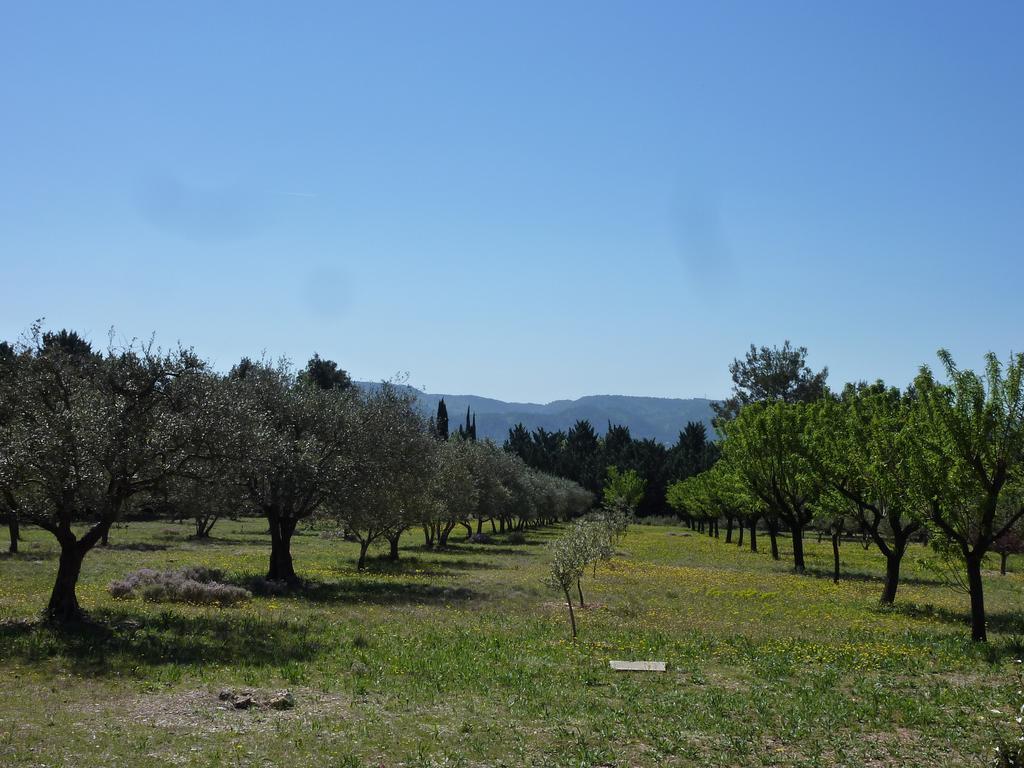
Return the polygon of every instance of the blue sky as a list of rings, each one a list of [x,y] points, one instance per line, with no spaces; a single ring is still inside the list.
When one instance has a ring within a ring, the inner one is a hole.
[[[590,3],[572,3],[6,3],[0,26],[0,335],[13,338],[39,316],[105,341],[107,332],[186,342],[224,369],[242,355],[330,356],[359,378],[378,379],[403,371],[428,390],[541,401],[597,393],[719,397],[729,390],[727,364],[750,345],[793,341],[811,348],[811,364],[830,366],[832,383],[880,377],[902,385],[944,345],[966,365],[979,365],[983,352],[1019,350],[1024,247],[1024,6],[1019,3]]]

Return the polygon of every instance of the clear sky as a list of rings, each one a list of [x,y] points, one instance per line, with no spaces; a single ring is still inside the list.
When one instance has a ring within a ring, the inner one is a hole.
[[[1020,351],[1024,254],[1024,3],[816,2],[463,2],[455,3],[5,2],[0,24],[0,336],[15,337],[39,316],[104,343],[108,331],[190,344],[219,367],[260,351],[304,361],[315,349],[362,379],[379,379],[403,371],[428,390],[540,401],[592,393],[719,397],[729,390],[727,364],[751,343],[808,345],[813,366],[829,365],[832,383],[878,377],[903,385],[940,345],[975,367],[985,351]]]

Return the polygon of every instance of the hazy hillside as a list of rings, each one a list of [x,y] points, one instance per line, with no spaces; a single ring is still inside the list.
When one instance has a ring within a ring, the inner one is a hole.
[[[653,438],[669,445],[675,442],[679,432],[689,420],[703,422],[711,434],[711,400],[700,398],[685,399],[607,395],[584,396],[576,400],[559,400],[544,404],[508,402],[471,395],[435,394],[414,390],[426,413],[433,415],[441,398],[446,401],[452,432],[464,421],[467,405],[476,415],[478,437],[491,437],[500,444],[506,437],[510,428],[520,421],[529,429],[540,427],[550,430],[567,429],[579,419],[588,419],[602,435],[609,423],[627,425],[635,438]],[[376,386],[368,382],[359,382],[360,386]]]

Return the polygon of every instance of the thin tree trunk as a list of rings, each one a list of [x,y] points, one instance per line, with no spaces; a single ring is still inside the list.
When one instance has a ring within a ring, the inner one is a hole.
[[[966,557],[966,563],[971,609],[971,624],[972,640],[984,643],[987,639],[986,622],[983,591],[983,585],[981,571],[981,558],[972,554]]]
[[[577,579],[576,583],[577,583],[578,594],[579,598],[579,603],[581,609],[585,607],[583,594],[581,587],[581,580]]]
[[[357,563],[357,570],[363,570],[365,567],[367,551],[369,544],[369,540],[360,540],[360,551]]]
[[[571,628],[571,635],[573,640],[575,640],[577,635],[577,631],[572,602],[567,586],[564,590],[569,613]]]
[[[392,561],[397,561],[399,558],[399,543],[402,532],[400,530],[397,534],[388,536],[389,544],[390,545],[388,558]]]
[[[9,547],[9,552],[15,555],[18,551],[18,545],[20,538],[20,532],[19,521],[16,511],[10,510],[7,516],[10,540]]]
[[[804,573],[805,567],[803,545],[803,530],[801,526],[794,524],[791,528],[791,533],[793,546],[794,564],[794,570],[798,573]]]
[[[1009,553],[1007,552],[1000,552],[1000,571],[1001,575],[1006,575],[1007,571],[1007,561]]]
[[[776,561],[780,559],[777,540],[777,524],[771,520],[768,526],[771,544],[771,553],[772,559]]]
[[[758,552],[757,537],[757,521],[755,520],[749,524],[750,540],[750,550],[753,554]]]
[[[834,583],[838,583],[840,578],[839,536],[839,531],[833,531],[831,535],[834,561],[834,568],[833,579]]]
[[[731,515],[727,517],[727,527],[726,534],[725,543],[729,544],[732,543],[733,527],[733,519]]]
[[[738,519],[738,539],[737,546],[742,548],[744,536],[744,526],[742,518]]]

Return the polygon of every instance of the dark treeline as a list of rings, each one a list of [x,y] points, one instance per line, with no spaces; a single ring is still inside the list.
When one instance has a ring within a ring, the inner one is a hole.
[[[633,439],[627,426],[609,424],[606,434],[600,437],[589,420],[578,420],[570,429],[554,431],[538,428],[530,432],[520,423],[510,430],[504,445],[505,450],[520,457],[526,464],[543,472],[570,479],[596,494],[604,483],[608,468],[614,466],[622,470],[634,470],[646,483],[646,490],[636,509],[638,517],[667,514],[666,490],[671,483],[697,474],[711,467],[718,457],[718,445],[709,438],[705,426],[698,422],[688,422],[673,446],[667,447],[654,439]]]
[[[316,355],[298,372],[285,361],[243,359],[226,374],[216,372],[188,348],[162,350],[149,343],[110,344],[100,352],[74,331],[45,332],[37,323],[19,344],[0,343],[0,513],[9,525],[12,552],[17,552],[21,524],[34,524],[55,536],[60,549],[58,572],[45,616],[62,624],[83,618],[75,590],[86,556],[94,547],[105,545],[114,523],[134,515],[194,519],[196,537],[208,537],[218,518],[257,515],[265,519],[270,540],[267,579],[300,585],[290,546],[298,526],[315,522],[360,543],[359,568],[364,566],[369,545],[386,540],[395,559],[403,532],[422,528],[426,547],[445,546],[452,531],[515,530],[569,519],[590,510],[595,496],[574,482],[539,471],[489,441],[476,441],[474,417],[448,439],[440,439],[448,427],[422,418],[412,395],[387,383],[365,392],[337,364]]]

